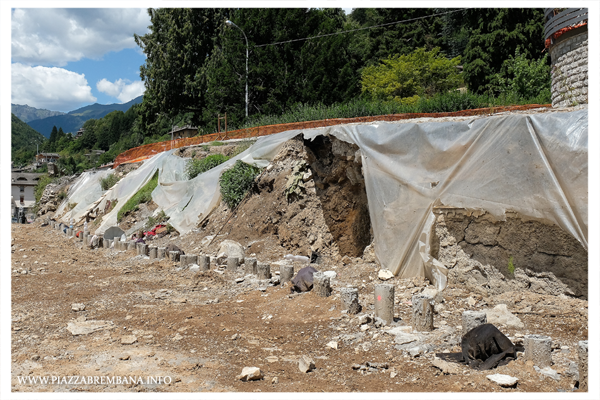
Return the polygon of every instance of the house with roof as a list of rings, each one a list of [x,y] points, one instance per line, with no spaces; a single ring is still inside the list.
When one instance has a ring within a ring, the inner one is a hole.
[[[12,172],[11,175],[11,207],[12,215],[16,217],[20,209],[26,214],[33,214],[33,209],[36,203],[34,190],[42,174],[36,173]]]

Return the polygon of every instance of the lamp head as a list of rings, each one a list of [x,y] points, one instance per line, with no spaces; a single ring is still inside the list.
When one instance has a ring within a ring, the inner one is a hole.
[[[226,25],[231,26],[235,26],[235,25],[232,21],[228,20],[226,20],[225,23]]]

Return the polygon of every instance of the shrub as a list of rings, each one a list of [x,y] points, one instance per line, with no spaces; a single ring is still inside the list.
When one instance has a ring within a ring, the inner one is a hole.
[[[191,159],[187,162],[185,170],[186,175],[188,179],[192,179],[200,174],[209,170],[219,165],[228,160],[228,157],[221,154],[214,154],[199,160],[195,159]]]
[[[261,169],[238,160],[233,167],[223,172],[219,180],[221,193],[223,200],[231,210],[233,209],[239,204],[246,194],[252,187],[255,177],[260,174]]]
[[[492,76],[488,85],[488,92],[513,97],[520,99],[537,99],[542,103],[547,103],[551,102],[551,82],[550,67],[548,64],[548,54],[538,60],[529,59],[517,49],[513,58],[512,54],[508,59],[504,61],[500,72]]]
[[[110,174],[104,178],[100,178],[100,184],[102,188],[102,190],[107,190],[113,187],[120,179],[119,177],[118,177],[114,174]]]
[[[149,230],[153,228],[155,226],[164,222],[168,220],[170,218],[165,214],[164,210],[162,210],[155,216],[157,217],[151,216],[149,217],[144,227],[145,230]]]
[[[428,52],[423,48],[419,48],[407,55],[397,55],[381,60],[381,64],[365,67],[361,76],[362,92],[366,94],[373,99],[399,101],[405,104],[412,104],[416,102],[413,96],[428,96],[438,93],[443,93],[461,86],[463,82],[457,67],[460,63],[460,57],[449,59],[445,58],[438,47]],[[410,97],[410,100],[402,100]]]
[[[128,200],[118,212],[117,217],[117,221],[120,222],[123,217],[128,213],[139,209],[139,204],[148,202],[152,199],[151,194],[156,187],[158,183],[158,169],[151,180],[145,185],[133,196]]]

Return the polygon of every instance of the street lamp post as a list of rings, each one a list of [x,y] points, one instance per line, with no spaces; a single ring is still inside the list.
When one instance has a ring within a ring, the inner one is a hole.
[[[244,36],[246,43],[246,83],[245,102],[245,114],[247,118],[248,116],[248,41],[246,36],[244,32],[241,28],[231,21],[230,20],[226,20],[225,22],[228,26],[232,26],[237,28],[241,31]]]

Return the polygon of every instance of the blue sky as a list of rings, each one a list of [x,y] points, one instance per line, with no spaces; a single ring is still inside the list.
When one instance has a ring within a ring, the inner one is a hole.
[[[31,8],[11,9],[11,103],[28,105],[33,107],[66,112],[94,103],[106,104],[127,102],[144,93],[144,87],[139,75],[139,68],[145,61],[144,55],[134,41],[133,34],[144,35],[147,31],[150,20],[145,8],[129,9],[77,9],[61,8],[51,9]]]

